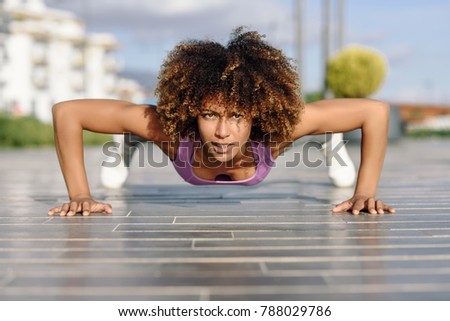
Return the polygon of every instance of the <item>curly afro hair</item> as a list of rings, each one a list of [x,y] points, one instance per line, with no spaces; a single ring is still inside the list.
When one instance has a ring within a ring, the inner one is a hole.
[[[298,122],[304,105],[301,95],[301,89],[295,68],[287,57],[279,50],[268,44],[259,33],[254,31],[244,32],[243,28],[239,27],[233,31],[227,46],[211,41],[190,40],[179,43],[168,55],[160,70],[158,83],[155,93],[158,99],[157,112],[163,125],[165,133],[175,139],[177,135],[184,137],[198,137],[197,117],[200,113],[205,99],[220,99],[230,111],[236,111],[252,119],[251,139],[269,144],[271,142],[279,143],[289,141],[294,127]]]

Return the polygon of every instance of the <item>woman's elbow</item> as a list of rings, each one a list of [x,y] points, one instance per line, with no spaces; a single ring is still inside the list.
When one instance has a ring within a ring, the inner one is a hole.
[[[372,104],[371,105],[369,118],[375,118],[379,120],[389,121],[390,109],[390,105],[384,102],[375,100],[371,100]]]
[[[390,110],[390,105],[386,103],[382,102],[380,102],[380,106],[379,107],[382,119],[386,124],[389,124]]]
[[[61,117],[65,114],[67,114],[68,108],[69,110],[70,101],[61,101],[63,102],[59,102],[53,105],[52,110],[52,115],[54,120]]]
[[[382,112],[383,113],[387,115],[389,115],[390,111],[390,105],[388,103],[380,101],[376,101],[376,102],[378,106],[378,107]]]
[[[68,101],[63,101],[55,104],[52,108],[52,112],[53,124],[56,125],[62,123],[67,123],[68,121],[73,122],[75,122],[77,117],[74,116],[76,116],[73,111],[74,110],[72,104]]]
[[[364,124],[371,128],[376,128],[379,130],[386,130],[387,132],[389,126],[390,106],[389,104],[379,101],[372,101],[371,108],[368,108],[368,113],[364,122]]]

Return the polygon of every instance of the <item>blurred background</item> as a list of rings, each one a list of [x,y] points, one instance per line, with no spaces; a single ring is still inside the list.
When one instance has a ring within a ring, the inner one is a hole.
[[[225,43],[233,28],[242,24],[267,35],[267,40],[297,62],[305,99],[310,100],[339,95],[326,89],[327,61],[349,45],[356,44],[374,51],[386,61],[381,82],[373,92],[363,95],[385,101],[396,107],[396,115],[393,119],[398,126],[410,132],[446,135],[450,132],[450,43],[450,0],[399,0],[395,1],[381,0],[192,0],[0,0],[0,128],[24,128],[25,124],[10,123],[25,116],[27,122],[51,123],[51,106],[58,101],[80,98],[118,98],[135,102],[152,101],[159,68],[167,53],[180,40],[192,38],[210,38]],[[0,133],[0,145],[20,145],[4,133]],[[359,83],[371,81],[366,73]]]

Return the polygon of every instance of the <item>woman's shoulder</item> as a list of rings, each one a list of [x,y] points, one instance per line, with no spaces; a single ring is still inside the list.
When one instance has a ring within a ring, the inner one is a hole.
[[[176,155],[176,151],[178,147],[178,140],[167,135],[164,130],[164,125],[161,121],[159,116],[156,110],[156,106],[147,104],[135,104],[125,109],[124,109],[121,116],[125,124],[125,131],[132,133],[154,143],[161,148],[161,149],[170,159],[174,159]]]
[[[149,141],[157,143],[172,140],[164,131],[164,124],[162,124],[156,110],[155,106],[146,104],[135,104],[123,110],[121,116],[125,124],[125,130],[137,135]]]

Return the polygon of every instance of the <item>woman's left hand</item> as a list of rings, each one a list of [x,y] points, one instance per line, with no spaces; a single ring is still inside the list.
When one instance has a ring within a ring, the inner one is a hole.
[[[395,213],[395,209],[394,209],[388,205],[384,204],[381,200],[377,200],[372,197],[361,195],[354,195],[353,197],[335,206],[332,211],[335,213],[345,211],[350,211],[354,215],[358,215],[362,211],[366,211],[371,214],[384,214],[385,212],[390,213]]]

